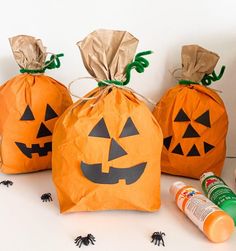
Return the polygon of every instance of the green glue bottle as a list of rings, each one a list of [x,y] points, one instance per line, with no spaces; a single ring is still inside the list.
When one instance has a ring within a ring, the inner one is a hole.
[[[210,200],[227,213],[233,218],[235,226],[236,224],[236,195],[219,176],[215,176],[213,172],[208,172],[203,174],[200,178],[202,188],[205,194]]]

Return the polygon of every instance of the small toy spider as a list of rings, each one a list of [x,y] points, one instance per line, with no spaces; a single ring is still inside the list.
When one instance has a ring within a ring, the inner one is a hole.
[[[46,193],[41,196],[41,200],[44,202],[48,202],[53,201],[51,195],[51,193]]]
[[[164,235],[165,237],[165,233],[161,232],[154,232],[151,237],[152,239],[151,243],[155,242],[154,243],[154,245],[156,245],[160,246],[161,243],[164,247],[165,246],[163,238]]]
[[[82,245],[82,244],[86,246],[87,246],[91,243],[93,246],[95,241],[96,241],[94,236],[91,234],[89,234],[85,237],[80,236],[75,239],[75,242],[76,246],[79,246],[79,249]]]
[[[8,187],[13,185],[13,182],[9,180],[3,180],[5,181],[1,181],[0,184],[2,184]]]

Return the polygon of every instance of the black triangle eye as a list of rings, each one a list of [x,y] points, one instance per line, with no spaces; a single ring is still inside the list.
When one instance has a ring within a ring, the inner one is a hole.
[[[47,104],[45,116],[45,121],[52,119],[56,117],[58,117],[57,113],[55,112],[49,104]]]
[[[103,118],[95,125],[95,126],[90,133],[89,136],[95,137],[110,138],[110,137],[107,127]]]
[[[195,121],[205,126],[210,128],[211,127],[210,118],[209,110],[205,112],[196,119]]]
[[[136,135],[140,134],[139,133],[133,122],[131,118],[129,117],[126,122],[122,131],[120,135],[120,138],[131,136]]]
[[[182,108],[181,108],[176,117],[174,121],[177,122],[179,122],[190,121],[189,117],[187,115]]]
[[[28,104],[21,118],[19,119],[21,120],[26,121],[29,120],[27,121],[34,120],[35,120],[34,116],[29,106]]]

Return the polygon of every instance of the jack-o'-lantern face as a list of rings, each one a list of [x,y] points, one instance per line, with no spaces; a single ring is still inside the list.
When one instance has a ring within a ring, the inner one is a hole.
[[[52,171],[53,179],[57,189],[61,212],[86,211],[118,209],[129,209],[155,211],[160,205],[160,162],[163,143],[163,136],[160,127],[144,103],[139,101],[132,93],[113,86],[112,90],[93,106],[95,100],[90,100],[82,104],[78,102],[66,110],[58,121],[54,130],[53,137]],[[102,90],[98,88],[92,91],[94,97]],[[86,97],[91,96],[90,92]]]
[[[110,162],[125,157],[129,158],[129,154],[127,150],[111,135],[104,119],[105,118],[101,118],[97,124],[93,127],[89,134],[89,140],[104,140],[109,141],[109,148],[106,162],[108,162],[109,168],[109,172],[102,172],[102,163],[96,163],[88,164],[81,160],[81,169],[85,177],[89,180],[95,183],[102,184],[114,184],[119,183],[120,180],[125,180],[126,184],[129,185],[137,181],[142,175],[146,167],[147,162],[142,162],[135,165],[122,167],[114,167],[109,165]],[[128,117],[118,137],[120,142],[122,142],[122,139],[128,138],[132,141],[132,137],[140,137],[139,132],[130,116]]]
[[[28,145],[24,142],[15,142],[16,145],[22,154],[28,158],[32,159],[34,155],[38,155],[40,157],[47,156],[50,151],[51,153],[52,149],[52,144],[51,140],[47,141],[42,144],[42,139],[46,137],[51,136],[52,134],[51,130],[46,125],[47,121],[52,120],[58,117],[58,115],[57,114],[49,104],[48,104],[44,107],[45,111],[45,115],[42,122],[39,122],[39,120],[36,121],[36,116],[37,116],[32,110],[29,105],[27,105],[24,112],[20,118],[20,121],[24,121],[29,123],[29,125],[33,127],[37,126],[38,128],[37,132],[35,136],[35,142],[40,139],[40,143],[34,143],[30,145]],[[27,133],[27,127],[26,125],[25,130]],[[37,125],[36,125],[32,123],[37,123]]]
[[[195,118],[190,118],[182,108],[181,108],[177,114],[174,120],[174,126],[184,127],[184,133],[181,135],[177,135],[176,134],[174,138],[172,134],[164,138],[164,147],[169,151],[174,154],[190,157],[198,157],[208,153],[214,148],[214,144],[213,146],[208,140],[206,135],[206,139],[202,139],[200,145],[195,144],[189,145],[189,139],[192,143],[192,139],[201,138],[200,132],[195,129],[195,124],[200,124],[206,130],[210,130],[211,128],[210,112],[208,109]],[[185,145],[188,145],[189,147],[185,153],[183,148],[187,149]],[[181,143],[177,140],[181,138]],[[201,153],[200,149],[204,149]],[[174,132],[176,130],[173,128]]]
[[[44,75],[20,74],[5,84],[0,90],[0,105],[1,109],[0,116],[0,168],[2,172],[11,174],[20,173],[26,173],[49,169],[51,168],[52,144],[52,134],[56,122],[59,116],[64,112],[66,108],[73,103],[66,88],[55,80]]]

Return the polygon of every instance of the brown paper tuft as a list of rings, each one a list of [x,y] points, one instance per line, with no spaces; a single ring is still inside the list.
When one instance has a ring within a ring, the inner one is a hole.
[[[217,54],[207,50],[197,45],[187,45],[182,47],[181,58],[182,56],[182,79],[185,80],[189,80],[195,82],[200,82],[206,74],[211,74],[213,71],[219,59],[219,57]]]
[[[125,69],[127,65],[133,60],[136,50],[138,43],[138,39],[126,31],[120,31],[108,30],[101,29],[95,31],[90,34],[83,40],[77,43],[77,44],[80,49],[83,61],[86,68],[91,75],[99,80],[112,80],[125,81]]]
[[[20,67],[26,69],[35,70],[42,69],[44,66],[46,58],[46,47],[43,46],[42,41],[31,36],[23,35],[19,35],[8,39],[9,40],[12,50],[14,56],[16,61]]]

